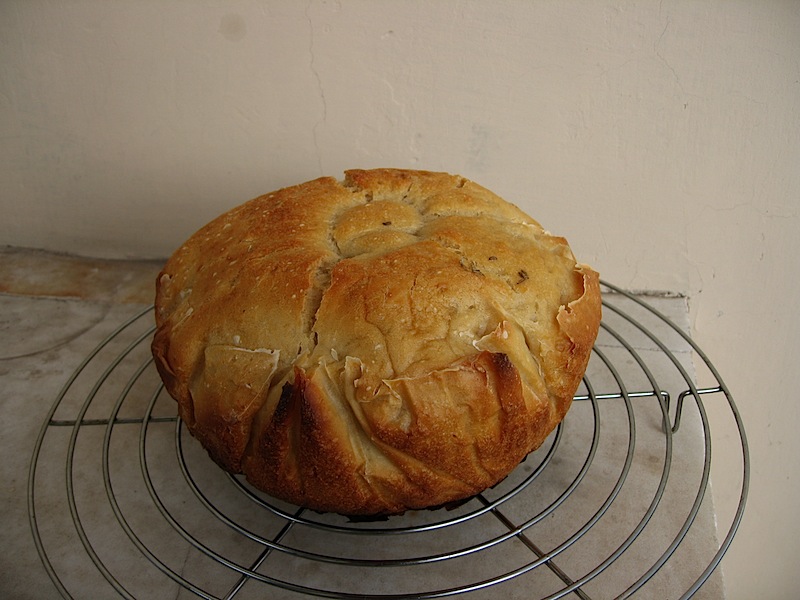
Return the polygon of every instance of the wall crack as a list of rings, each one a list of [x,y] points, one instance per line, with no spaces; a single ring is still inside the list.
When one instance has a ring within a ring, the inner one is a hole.
[[[306,6],[305,15],[309,30],[309,68],[315,81],[321,105],[321,116],[315,123],[312,128],[312,136],[316,154],[320,175],[324,175],[321,152],[319,142],[319,127],[327,122],[327,102],[321,77],[316,64],[315,39],[315,30],[313,21],[310,12],[313,0],[310,0]]]

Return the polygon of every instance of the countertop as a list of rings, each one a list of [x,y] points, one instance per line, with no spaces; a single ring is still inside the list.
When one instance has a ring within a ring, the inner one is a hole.
[[[686,301],[678,297],[645,298],[678,328],[655,321],[653,339],[638,332],[636,324],[649,317],[646,310],[632,322],[619,318],[614,307],[640,311],[637,303],[607,289],[604,323],[587,379],[560,432],[493,490],[455,510],[408,514],[382,523],[352,523],[335,516],[305,513],[292,522],[294,508],[272,503],[221,473],[179,426],[172,401],[158,389],[157,375],[146,357],[153,287],[159,263],[93,260],[6,248],[0,252],[0,377],[2,400],[3,549],[0,582],[1,597],[41,599],[61,597],[56,585],[75,598],[304,597],[302,589],[342,592],[357,598],[377,594],[420,594],[495,581],[493,586],[466,592],[464,598],[536,598],[559,594],[573,582],[586,578],[579,591],[563,593],[567,598],[612,598],[635,586],[635,598],[680,598],[714,558],[729,525],[718,526],[709,493],[700,493],[706,447],[701,412],[688,401],[678,431],[667,437],[653,383],[672,399],[670,420],[674,420],[676,397],[688,387],[680,371],[694,378],[697,355],[678,331],[688,331]],[[694,597],[716,599],[725,597],[722,574],[717,568]],[[108,336],[109,356],[91,360],[78,378],[73,374]],[[485,545],[489,548],[445,560],[437,558],[404,565],[408,558],[437,557]],[[535,473],[537,479],[501,504],[491,504]],[[429,524],[463,517],[463,524],[430,530]],[[415,529],[373,535],[351,529]],[[104,374],[117,359],[126,374]],[[120,333],[113,332],[131,318],[133,324]]]

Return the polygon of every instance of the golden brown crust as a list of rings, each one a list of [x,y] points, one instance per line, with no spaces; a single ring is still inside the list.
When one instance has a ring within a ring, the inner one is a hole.
[[[597,273],[576,262],[565,240],[548,234],[529,216],[484,188],[457,175],[378,168],[347,171],[343,182],[322,178],[256,198],[215,219],[190,238],[168,261],[157,281],[154,359],[168,391],[178,402],[180,416],[216,462],[274,496],[315,509],[350,514],[387,514],[448,503],[477,493],[501,480],[558,425],[567,410],[585,369],[599,327],[600,295]]]

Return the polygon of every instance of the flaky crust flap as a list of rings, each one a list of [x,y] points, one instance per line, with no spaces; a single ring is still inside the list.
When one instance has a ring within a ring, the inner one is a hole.
[[[180,416],[218,464],[278,498],[315,509],[357,515],[388,514],[445,504],[474,495],[505,477],[528,453],[537,448],[564,417],[585,370],[599,326],[601,307],[598,275],[589,266],[577,264],[565,240],[546,233],[536,221],[487,190],[458,176],[431,172],[379,169],[347,171],[343,183],[326,177],[262,196],[223,214],[196,233],[169,259],[157,281],[154,359],[168,391],[178,402]]]

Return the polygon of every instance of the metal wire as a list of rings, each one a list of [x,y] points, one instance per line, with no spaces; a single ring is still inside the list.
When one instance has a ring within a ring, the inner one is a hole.
[[[452,511],[423,511],[380,522],[355,522],[282,504],[249,487],[241,478],[221,474],[190,439],[157,377],[148,349],[153,330],[149,308],[136,314],[105,338],[81,363],[58,394],[39,433],[31,461],[28,483],[29,520],[37,551],[57,591],[66,599],[87,594],[57,551],[56,542],[43,524],[67,514],[72,524],[71,543],[82,551],[105,583],[122,598],[146,596],[149,585],[184,589],[203,599],[235,598],[256,586],[275,592],[351,600],[369,597],[415,600],[479,594],[525,581],[527,598],[537,594],[527,581],[547,580],[537,598],[627,598],[650,587],[690,539],[702,512],[712,470],[712,425],[703,400],[727,402],[741,449],[742,476],[740,502],[721,540],[669,597],[690,598],[711,577],[733,539],[743,515],[749,484],[749,451],[741,419],[731,395],[711,363],[684,331],[651,305],[603,281],[605,315],[600,329],[605,342],[597,344],[574,408],[545,445],[505,481]],[[673,461],[687,459],[675,447],[697,435],[702,449],[688,471],[697,472],[696,483],[682,514],[672,517]],[[701,388],[668,343],[652,331],[663,326],[697,357],[714,383]],[[105,534],[113,536],[123,553],[152,566],[144,584],[119,567],[116,551],[109,553]],[[177,562],[139,521],[145,518],[187,557],[184,563]],[[87,448],[94,448],[92,431],[103,432],[99,447],[100,477],[86,476]],[[658,553],[628,572],[640,545],[658,539]],[[224,575],[225,584],[214,584],[185,565],[193,561]],[[43,486],[60,461],[65,484],[60,495]],[[83,495],[106,498],[108,517],[87,508]],[[670,514],[669,532],[663,541],[653,533]],[[619,517],[634,493],[639,513]],[[596,537],[610,538],[585,561]],[[324,575],[303,578],[285,565]],[[693,424],[689,431],[678,430],[688,410]],[[70,432],[62,452],[59,447],[58,431]],[[137,434],[138,444],[124,443],[128,432]],[[652,463],[643,477],[643,455]],[[213,525],[198,529],[196,517]],[[653,419],[662,424],[654,438]],[[657,369],[672,374],[663,382]],[[574,513],[584,514],[579,520],[565,518]],[[610,574],[625,568],[625,578]],[[385,583],[382,589],[371,584],[372,579]],[[221,548],[220,539],[234,541]]]

